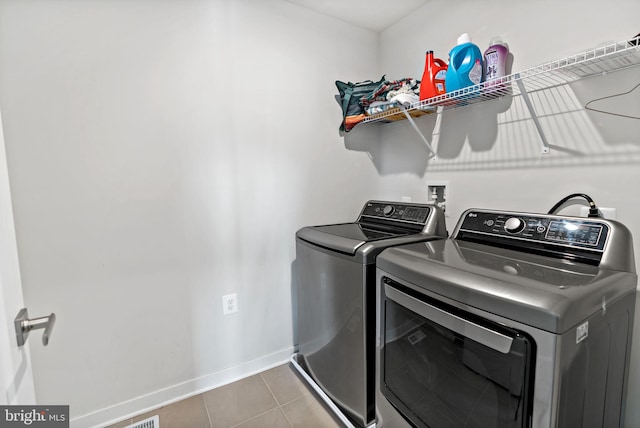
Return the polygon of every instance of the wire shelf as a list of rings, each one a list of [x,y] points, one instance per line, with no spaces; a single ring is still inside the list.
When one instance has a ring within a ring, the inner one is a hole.
[[[549,62],[520,72],[448,93],[414,103],[404,108],[409,117],[400,109],[394,109],[366,117],[361,123],[386,123],[441,111],[448,109],[461,107],[507,96],[514,96],[552,88],[579,80],[640,65],[640,36],[634,38],[591,50],[569,57]]]

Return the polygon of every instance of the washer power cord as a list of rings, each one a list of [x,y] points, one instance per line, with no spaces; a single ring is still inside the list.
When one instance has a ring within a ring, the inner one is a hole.
[[[548,214],[554,214],[564,203],[573,198],[580,197],[584,198],[588,202],[589,206],[589,210],[588,217],[592,218],[595,217],[602,217],[602,216],[593,199],[589,196],[583,193],[573,193],[563,198],[559,201],[549,210]]]

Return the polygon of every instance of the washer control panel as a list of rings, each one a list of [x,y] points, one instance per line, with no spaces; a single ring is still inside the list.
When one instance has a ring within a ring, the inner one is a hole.
[[[566,217],[506,212],[490,212],[470,210],[464,214],[460,222],[455,238],[467,234],[474,234],[474,241],[490,240],[495,241],[496,238],[513,240],[512,245],[526,247],[527,243],[531,243],[577,247],[599,251],[603,251],[609,231],[608,225],[595,219],[581,219],[573,217]]]
[[[367,203],[362,212],[359,221],[366,220],[367,217],[372,218],[381,218],[401,222],[407,222],[419,224],[425,224],[430,212],[430,207],[426,206],[388,202],[374,202],[372,201]]]

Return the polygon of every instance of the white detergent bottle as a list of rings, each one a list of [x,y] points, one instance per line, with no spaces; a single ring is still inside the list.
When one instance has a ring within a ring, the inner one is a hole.
[[[507,44],[503,42],[499,36],[496,36],[491,39],[489,47],[484,51],[485,77],[486,82],[504,77],[508,74],[507,67],[507,61],[509,53],[509,49]]]

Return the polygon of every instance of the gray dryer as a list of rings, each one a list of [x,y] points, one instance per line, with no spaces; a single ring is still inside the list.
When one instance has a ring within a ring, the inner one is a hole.
[[[463,214],[450,239],[407,245],[386,250],[378,256],[379,318],[377,363],[379,377],[377,402],[380,426],[394,428],[407,426],[460,427],[608,428],[622,426],[635,306],[637,281],[631,233],[621,223],[599,219],[472,209]]]

